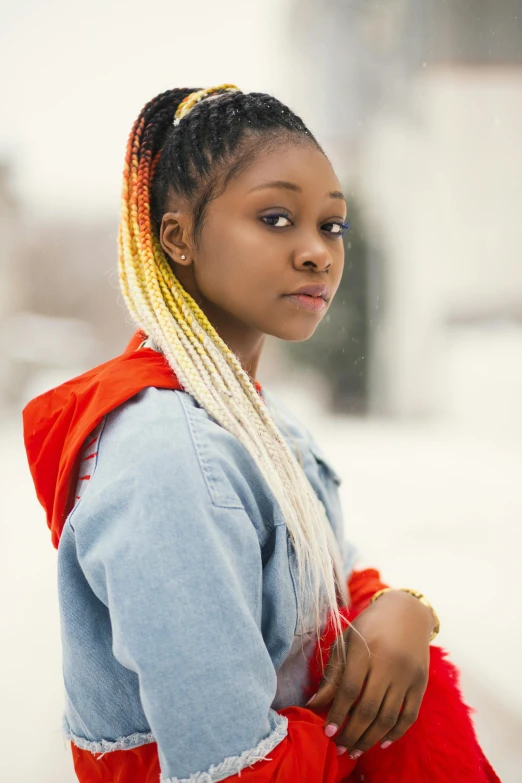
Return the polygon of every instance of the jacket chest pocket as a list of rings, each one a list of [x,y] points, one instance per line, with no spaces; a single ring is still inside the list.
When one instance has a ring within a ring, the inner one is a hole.
[[[336,489],[340,486],[342,482],[341,478],[327,457],[317,444],[311,443],[309,446],[309,454],[311,458],[311,468],[317,472],[320,481],[327,487]]]

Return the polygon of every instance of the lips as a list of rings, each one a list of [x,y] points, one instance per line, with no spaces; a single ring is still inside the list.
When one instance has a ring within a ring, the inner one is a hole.
[[[291,293],[284,295],[286,296],[307,296],[322,299],[326,302],[330,299],[330,288],[325,284],[309,284],[302,286]]]
[[[330,298],[330,288],[325,284],[307,284],[290,293],[283,296],[287,300],[300,309],[316,313],[324,311]]]

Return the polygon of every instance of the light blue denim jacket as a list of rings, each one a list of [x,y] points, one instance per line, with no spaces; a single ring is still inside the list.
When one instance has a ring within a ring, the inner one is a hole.
[[[235,437],[216,424],[191,396],[183,392],[148,388],[109,414],[86,443],[76,502],[64,528],[58,549],[59,587],[66,699],[65,722],[67,735],[78,747],[95,752],[125,749],[157,741],[163,781],[218,781],[265,757],[286,735],[286,719],[275,711],[291,704],[303,705],[308,655],[314,639],[296,637],[299,626],[295,586],[295,557],[279,507],[254,461]],[[339,479],[305,428],[266,391],[264,398],[292,450],[299,450],[305,472],[323,504],[344,553],[346,576],[351,572],[356,551],[345,542],[338,493]]]

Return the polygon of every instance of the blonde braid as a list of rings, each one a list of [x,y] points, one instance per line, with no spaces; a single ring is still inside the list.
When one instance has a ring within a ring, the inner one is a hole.
[[[216,422],[234,435],[251,455],[279,503],[294,549],[298,567],[298,596],[302,623],[308,606],[312,608],[315,632],[319,634],[325,618],[325,607],[330,610],[339,635],[342,629],[339,613],[337,592],[347,598],[337,543],[324,509],[297,460],[281,434],[253,383],[236,356],[220,337],[201,309],[178,281],[164,254],[151,221],[150,190],[159,154],[154,158],[144,139],[156,120],[148,104],[133,127],[128,143],[124,169],[119,237],[119,274],[122,293],[134,321],[154,342],[164,355],[186,392],[191,394]],[[186,117],[192,107],[207,97],[206,90],[186,96],[175,115],[178,120]],[[231,85],[209,89],[208,95],[238,89]],[[144,121],[148,109],[149,121]]]

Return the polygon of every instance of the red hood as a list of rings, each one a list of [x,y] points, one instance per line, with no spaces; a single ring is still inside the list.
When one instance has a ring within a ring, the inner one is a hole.
[[[23,412],[24,439],[30,468],[39,501],[45,509],[48,525],[51,530],[53,545],[57,547],[65,520],[72,505],[72,494],[75,488],[79,453],[86,438],[106,414],[147,387],[182,389],[181,385],[161,354],[151,349],[136,350],[145,337],[137,331],[122,355],[99,366],[41,395],[28,403]]]

